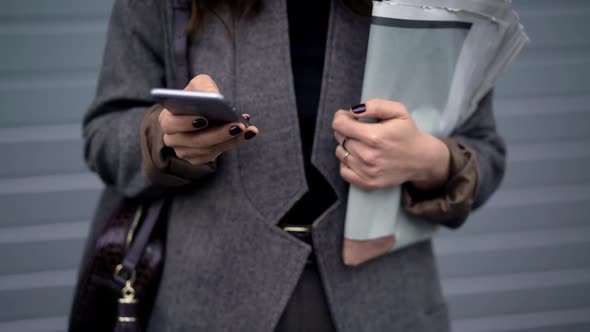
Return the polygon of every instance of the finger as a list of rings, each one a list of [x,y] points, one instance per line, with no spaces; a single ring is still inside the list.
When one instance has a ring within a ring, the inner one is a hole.
[[[387,120],[399,118],[405,118],[409,116],[409,114],[406,108],[402,103],[384,99],[371,99],[362,104],[351,107],[351,112],[354,117],[359,118],[367,118],[372,119]]]
[[[337,134],[343,137],[346,137],[358,140],[370,146],[377,146],[379,143],[380,131],[383,130],[382,125],[378,123],[365,123],[357,120],[350,111],[340,110],[335,113],[332,125],[335,135]]]
[[[183,147],[178,147],[174,149],[177,157],[184,159],[194,164],[201,164],[213,161],[219,157],[222,153],[235,148],[247,142],[258,134],[258,129],[254,127],[250,127],[243,135],[239,135],[229,140],[216,145],[205,148]]]
[[[334,137],[336,141],[339,145],[342,145],[346,137],[345,136],[341,134],[336,131],[334,131]]]
[[[258,135],[258,128],[251,126],[241,135],[239,135],[233,139],[228,140],[212,147],[213,151],[218,155],[225,152],[236,148],[241,145],[246,143],[253,138]]]
[[[205,149],[232,139],[244,134],[246,129],[245,124],[237,122],[234,122],[219,126],[212,126],[194,133],[180,133],[172,135],[164,135],[164,142],[167,146],[180,147],[201,148]],[[249,126],[247,131],[258,133],[258,129],[254,126]]]
[[[166,134],[171,135],[184,132],[194,132],[194,131],[206,128],[208,125],[208,120],[204,117],[198,116],[176,115],[173,114],[166,109],[163,109],[159,116],[159,120],[160,126],[165,135]]]
[[[177,157],[183,159],[188,160],[192,160],[192,159],[204,157],[212,153],[207,149],[198,148],[180,147],[175,147],[174,150]]]
[[[359,164],[362,164],[363,173],[368,174],[371,172],[364,172],[365,169],[369,168],[378,164],[380,155],[378,150],[370,147],[367,145],[359,141],[352,138],[347,138],[344,143],[339,145],[344,151],[348,151],[354,158]]]
[[[340,167],[340,174],[343,179],[347,182],[365,191],[372,191],[378,189],[376,186],[372,185],[371,182],[364,179],[345,164],[341,162]]]
[[[347,137],[344,136],[336,132],[334,132],[334,134],[335,138],[338,143],[344,150],[348,151],[348,149],[347,145],[350,140],[352,140],[351,138]]]
[[[185,88],[184,90],[190,91],[211,92],[215,93],[219,93],[219,89],[217,85],[213,79],[209,75],[201,74],[194,77]]]
[[[367,163],[359,157],[359,155],[354,152],[355,147],[351,150],[345,150],[340,144],[336,150],[336,156],[340,162],[346,164],[350,168],[357,174],[362,178],[366,180],[371,180],[375,179],[379,177],[379,169],[376,165]]]
[[[358,174],[363,173],[359,171],[363,168],[363,166],[358,159],[354,156],[352,154],[350,151],[346,151],[341,145],[338,145],[336,149],[335,154],[338,159],[340,162],[345,164],[354,171]]]

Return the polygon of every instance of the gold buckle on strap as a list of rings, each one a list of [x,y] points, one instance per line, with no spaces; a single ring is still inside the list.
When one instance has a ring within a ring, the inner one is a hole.
[[[309,233],[311,229],[309,228],[311,227],[301,226],[283,226],[283,230],[290,233]]]

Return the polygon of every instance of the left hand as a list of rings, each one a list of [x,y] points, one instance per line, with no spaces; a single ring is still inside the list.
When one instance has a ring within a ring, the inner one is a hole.
[[[340,110],[336,112],[332,124],[335,137],[339,144],[336,150],[336,155],[340,162],[340,173],[344,180],[367,191],[396,186],[408,181],[421,190],[433,189],[443,184],[447,181],[449,170],[449,151],[445,144],[437,138],[421,131],[417,128],[411,116],[402,103],[380,99],[371,99],[364,104],[358,105],[349,110]],[[369,118],[381,120],[376,123],[367,123],[356,120],[361,118]],[[341,145],[346,137],[345,148]]]

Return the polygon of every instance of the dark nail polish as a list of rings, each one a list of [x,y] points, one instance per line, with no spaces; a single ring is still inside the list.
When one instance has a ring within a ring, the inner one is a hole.
[[[229,133],[231,136],[235,136],[239,134],[243,131],[239,126],[233,126],[229,129]]]
[[[207,121],[205,119],[201,118],[196,118],[192,123],[193,127],[197,129],[200,129],[205,127],[206,125],[207,127]]]
[[[255,132],[251,131],[247,131],[244,135],[245,140],[249,140],[256,136],[257,134]]]
[[[364,113],[366,110],[366,105],[364,104],[360,104],[358,105],[352,106],[351,109],[353,113],[358,114]]]

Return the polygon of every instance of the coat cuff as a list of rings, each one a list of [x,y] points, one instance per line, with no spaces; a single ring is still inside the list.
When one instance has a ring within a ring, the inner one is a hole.
[[[143,119],[141,129],[141,148],[143,168],[145,174],[154,184],[166,187],[177,187],[189,184],[215,171],[216,167],[215,163],[210,163],[202,165],[193,165],[186,161],[177,157],[176,156],[173,149],[165,145],[163,139],[164,135],[159,124],[159,116],[163,108],[161,105],[155,105],[148,110]]]
[[[442,141],[447,145],[450,152],[450,173],[448,181],[438,190],[426,192],[419,190],[410,184],[405,185],[402,195],[402,203],[405,211],[412,215],[444,225],[451,228],[457,228],[463,224],[467,218],[471,210],[477,195],[477,191],[480,175],[475,151],[468,147],[462,144],[456,139],[450,138]]]

